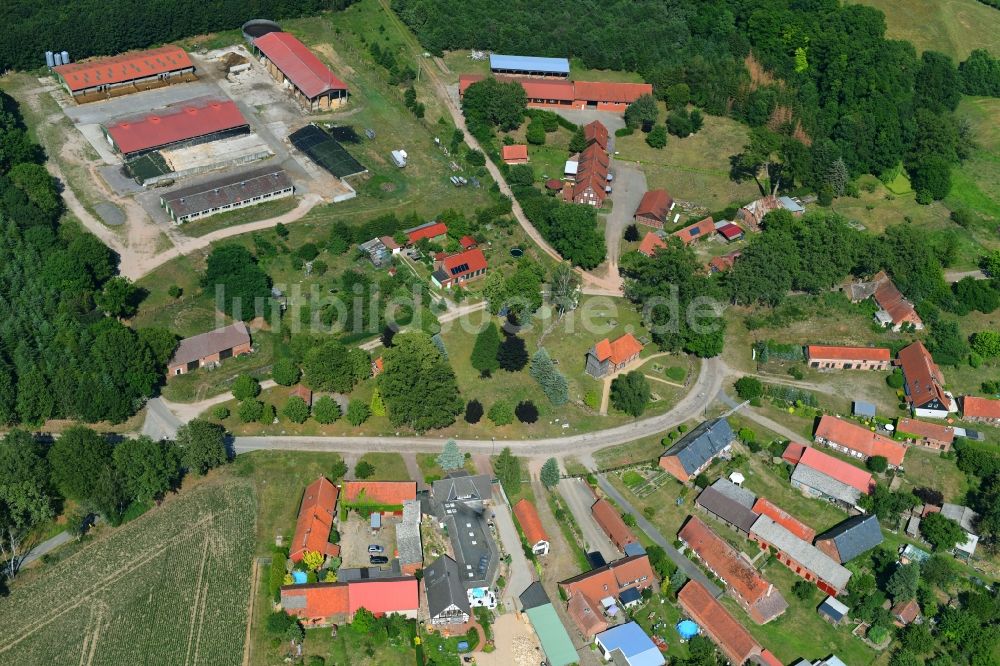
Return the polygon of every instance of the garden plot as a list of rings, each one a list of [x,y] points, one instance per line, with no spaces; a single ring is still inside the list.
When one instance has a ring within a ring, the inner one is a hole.
[[[147,664],[151,654],[158,663],[191,664],[241,664],[243,654],[250,593],[256,502],[251,487],[241,481],[201,486],[168,501],[164,506],[124,526],[21,585],[16,580],[10,595],[3,603],[5,621],[0,629],[0,656],[11,664]]]

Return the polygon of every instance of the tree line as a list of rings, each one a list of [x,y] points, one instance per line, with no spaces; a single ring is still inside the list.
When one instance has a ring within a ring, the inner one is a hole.
[[[884,13],[870,7],[827,0],[806,3],[781,0],[760,3],[741,0],[621,0],[610,2],[555,0],[542,13],[528,0],[500,3],[472,0],[457,11],[450,0],[394,0],[393,7],[432,53],[458,48],[490,49],[498,52],[579,58],[586,67],[637,71],[654,86],[656,96],[666,101],[681,83],[687,86],[687,101],[714,115],[731,115],[758,130],[741,159],[743,176],[770,161],[781,168],[771,174],[786,189],[800,183],[830,197],[840,195],[843,179],[869,173],[891,180],[903,164],[922,202],[943,198],[950,188],[950,168],[968,152],[968,129],[953,115],[962,90],[974,94],[995,94],[999,68],[986,52],[977,52],[959,69],[949,57],[930,50],[919,56],[910,42],[887,39]]]
[[[55,0],[41,3],[28,0],[11,0],[5,4],[6,36],[0,43],[0,71],[8,69],[35,69],[44,65],[44,52],[67,50],[75,61],[95,55],[111,55],[173,41],[186,37],[219,31],[237,29],[246,21],[257,18],[281,19],[316,14],[325,10],[346,8],[356,0],[219,0],[208,3],[195,0],[152,0],[139,4],[125,0]]]
[[[135,330],[122,324],[117,317],[131,313],[138,292],[125,278],[116,276],[116,257],[98,239],[72,224],[58,224],[64,208],[55,182],[43,166],[45,154],[29,137],[14,100],[0,91],[0,424],[39,424],[49,418],[72,418],[92,422],[103,421],[122,422],[138,410],[162,379],[163,370],[176,345],[176,337],[165,329],[151,328]]]
[[[0,559],[4,560],[4,575],[8,582],[15,577],[24,558],[35,544],[35,532],[59,514],[66,514],[68,529],[79,534],[85,529],[91,514],[98,514],[113,526],[138,516],[169,492],[177,489],[184,474],[202,475],[228,460],[224,429],[219,425],[194,419],[179,429],[175,440],[156,441],[144,436],[113,443],[109,438],[83,426],[71,426],[50,444],[43,443],[24,430],[13,430],[0,440]]]

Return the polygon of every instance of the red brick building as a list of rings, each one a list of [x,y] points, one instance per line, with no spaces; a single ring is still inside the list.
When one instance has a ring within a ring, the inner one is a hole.
[[[962,417],[967,420],[986,423],[996,424],[1000,424],[1000,400],[990,399],[971,396],[966,396],[962,398]]]
[[[321,477],[306,487],[300,507],[295,533],[289,548],[289,557],[296,562],[301,561],[306,551],[318,552],[323,555],[337,557],[340,553],[340,546],[328,541],[335,520],[338,489],[327,478]]]
[[[891,354],[888,348],[845,346],[808,345],[806,349],[807,361],[812,368],[827,369],[888,370],[891,364]]]
[[[512,145],[503,145],[501,151],[501,156],[504,162],[509,165],[520,164],[526,164],[529,160],[527,145],[523,144],[514,144]]]
[[[620,550],[624,551],[626,545],[630,543],[637,543],[638,539],[626,525],[617,510],[606,500],[601,498],[592,505],[591,512],[594,519],[605,532],[613,544]]]
[[[438,268],[432,274],[432,281],[438,288],[449,288],[453,285],[458,285],[485,275],[488,269],[487,259],[481,249],[475,248],[444,257],[438,264]]]
[[[833,449],[864,461],[873,456],[881,456],[886,458],[890,467],[902,467],[906,446],[885,436],[876,433],[861,425],[825,414],[820,420],[815,433],[815,440]]]
[[[699,583],[692,580],[685,584],[678,594],[677,599],[683,609],[714,643],[732,664],[742,664],[762,654],[762,647],[740,623]]]
[[[249,330],[244,322],[237,322],[229,326],[181,340],[172,359],[167,363],[168,377],[184,374],[204,366],[218,364],[225,359],[251,353],[251,340]]]
[[[953,427],[904,417],[897,420],[896,431],[897,436],[905,438],[909,443],[919,446],[944,451],[950,450],[954,442],[955,432]]]
[[[681,239],[686,245],[691,243],[713,235],[715,231],[715,225],[712,217],[707,217],[696,223],[690,225],[673,233],[673,235]]]
[[[675,203],[665,189],[649,190],[644,194],[633,216],[634,222],[662,229],[668,221],[670,212],[674,209]]]
[[[584,605],[595,611],[602,608],[601,600],[609,597],[618,598],[623,591],[630,589],[642,590],[653,586],[656,580],[647,556],[643,554],[624,558],[601,567],[557,583],[572,605],[574,596],[581,595],[586,597],[586,604],[575,602],[580,611],[575,617],[581,631],[589,638],[601,630],[601,623],[590,620],[588,614],[580,607]]]

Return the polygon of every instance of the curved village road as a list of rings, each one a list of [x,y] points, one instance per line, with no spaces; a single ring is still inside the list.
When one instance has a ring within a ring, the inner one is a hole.
[[[510,446],[516,454],[524,456],[554,456],[571,455],[588,459],[592,453],[600,449],[629,442],[666,431],[690,419],[699,417],[722,388],[728,369],[721,360],[715,358],[702,361],[701,372],[687,395],[665,413],[605,430],[554,438],[519,440],[457,440],[463,450],[474,452],[495,452],[497,446]],[[392,452],[439,451],[444,437],[343,436],[339,437],[278,436],[257,437],[234,437],[233,449],[236,454],[257,450],[321,451],[383,451]]]

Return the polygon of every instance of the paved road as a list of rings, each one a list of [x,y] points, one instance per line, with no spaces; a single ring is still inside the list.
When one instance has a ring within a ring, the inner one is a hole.
[[[706,406],[720,390],[728,369],[719,358],[702,360],[701,372],[687,395],[665,413],[605,430],[562,437],[527,440],[504,440],[496,443],[511,447],[518,456],[546,456],[573,455],[587,462],[591,453],[600,449],[664,432],[692,418],[700,418]],[[257,450],[348,451],[439,451],[443,438],[377,436],[329,437],[269,436],[265,437],[235,437],[233,444],[234,452],[241,453]],[[458,440],[459,447],[474,453],[494,450],[495,444],[488,440]]]
[[[166,439],[175,439],[178,429],[183,423],[166,405],[161,398],[152,398],[147,403],[146,418],[142,428],[142,434],[146,435],[155,440]]]
[[[587,552],[598,551],[609,562],[620,558],[621,554],[594,520],[590,509],[595,500],[593,493],[582,479],[570,478],[561,480],[557,487],[574,517],[583,535]]]
[[[642,170],[630,164],[612,160],[614,177],[612,198],[614,207],[606,217],[605,236],[609,274],[617,276],[621,242],[625,229],[632,221],[634,212],[647,188],[646,176]]]
[[[511,556],[512,560],[509,570],[507,583],[501,595],[501,599],[506,607],[510,610],[520,610],[521,606],[518,597],[534,580],[534,568],[525,557],[509,506],[504,500],[502,492],[498,484],[493,484],[493,498],[494,520],[505,552]]]
[[[21,567],[25,566],[39,559],[45,555],[73,539],[72,533],[64,531],[36,545],[24,558],[21,563]]]
[[[663,548],[666,553],[689,578],[698,581],[712,594],[717,598],[723,594],[724,590],[708,579],[705,575],[694,563],[672,546],[672,539],[668,540],[662,533],[628,502],[606,478],[602,473],[597,476],[599,487],[610,496],[622,508],[632,514],[636,519],[638,526],[657,544]]]

